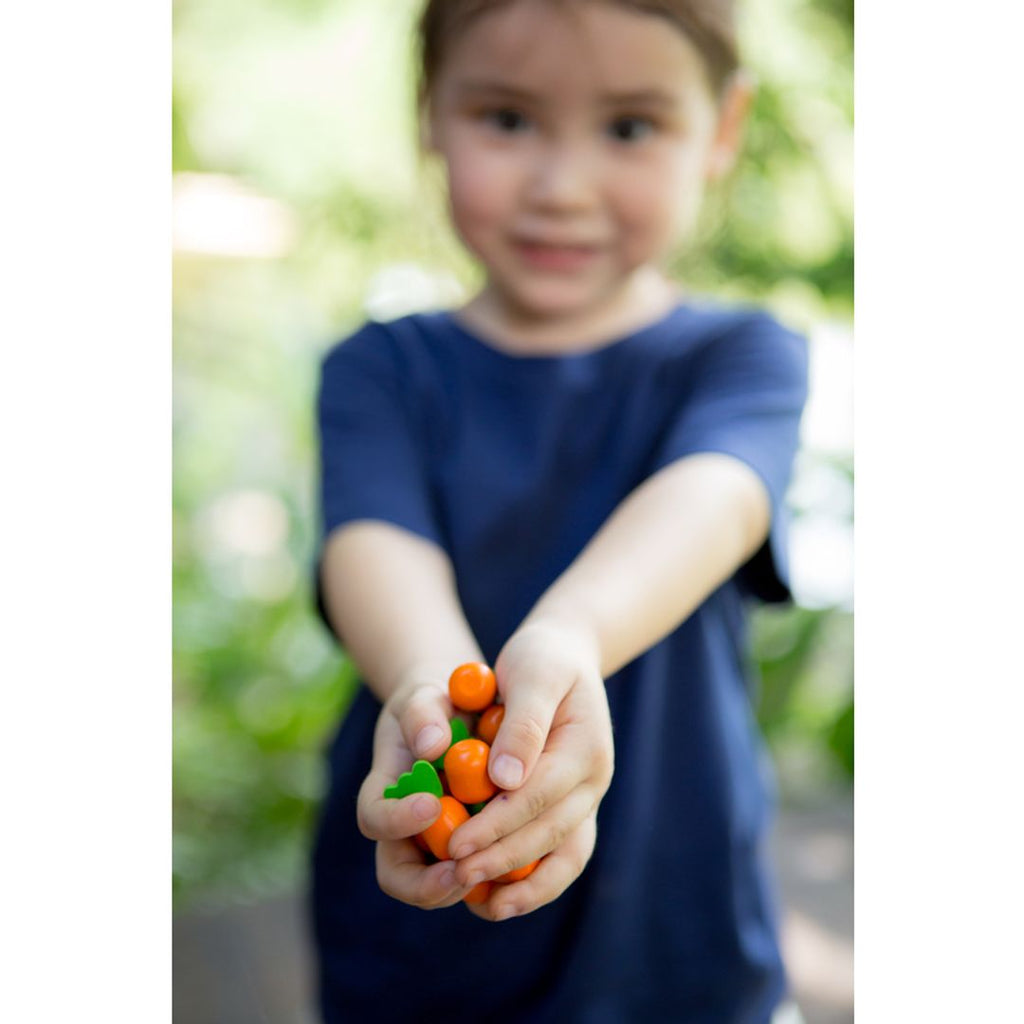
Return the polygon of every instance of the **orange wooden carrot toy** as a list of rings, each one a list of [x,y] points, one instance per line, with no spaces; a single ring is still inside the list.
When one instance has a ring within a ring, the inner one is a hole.
[[[470,817],[469,813],[460,802],[451,796],[445,795],[440,798],[442,810],[437,820],[420,834],[434,856],[439,860],[451,859],[448,849],[449,840],[453,832]]]
[[[487,769],[490,746],[481,739],[465,739],[451,746],[445,756],[444,769],[450,793],[463,803],[470,804],[485,802],[497,793],[497,788],[488,775]]]
[[[496,680],[493,672],[487,665],[480,663],[469,663],[457,667],[452,673],[449,680],[449,696],[456,707],[465,711],[478,712],[483,710],[493,703],[496,693]]]

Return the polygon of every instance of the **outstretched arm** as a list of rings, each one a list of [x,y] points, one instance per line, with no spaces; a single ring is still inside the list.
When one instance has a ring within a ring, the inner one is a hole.
[[[446,682],[453,666],[482,657],[459,604],[451,565],[445,553],[433,543],[382,521],[362,520],[340,527],[327,539],[322,566],[322,590],[328,619],[359,669],[364,680],[384,705],[375,730],[373,765],[360,790],[357,808],[359,827],[367,837],[377,841],[377,871],[380,888],[399,900],[427,908],[456,903],[466,892],[454,882],[451,861],[424,868],[419,852],[408,838],[420,832],[438,817],[441,803],[429,793],[385,801],[383,791],[419,756],[433,761],[446,750],[451,738],[448,721],[452,714]]]
[[[752,469],[732,456],[704,453],[681,458],[652,476],[621,504],[574,562],[545,593],[501,652],[495,671],[508,710],[491,753],[492,778],[498,764],[510,766],[512,775],[495,781],[511,789],[516,765],[521,766],[522,787],[506,801],[495,802],[456,831],[451,845],[461,859],[457,876],[468,885],[482,875],[490,878],[549,853],[538,869],[524,881],[496,889],[487,903],[473,910],[490,919],[527,912],[557,897],[581,872],[594,848],[596,809],[610,783],[614,757],[603,680],[675,629],[713,591],[755,553],[768,534],[771,504],[765,485]]]
[[[325,546],[321,574],[323,596],[330,623],[372,691],[384,704],[411,673],[436,672],[444,689],[451,669],[464,661],[479,660],[481,654],[459,603],[451,563],[444,551],[435,544],[397,526],[378,520],[361,520],[346,525],[332,532]]]
[[[628,497],[569,568],[542,597],[523,624],[523,630],[534,624],[551,623],[576,634],[592,649],[605,678],[658,642],[685,620],[713,590],[724,582],[757,551],[767,536],[770,523],[770,501],[766,487],[754,471],[731,456],[709,453],[689,456],[655,474]]]

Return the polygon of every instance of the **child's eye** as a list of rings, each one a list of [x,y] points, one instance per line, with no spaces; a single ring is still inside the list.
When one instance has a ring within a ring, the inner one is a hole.
[[[513,108],[500,108],[488,112],[484,115],[487,122],[501,132],[511,134],[522,132],[528,125],[528,120],[523,114]]]
[[[655,126],[649,118],[637,116],[623,116],[613,119],[608,128],[609,135],[616,141],[628,143],[633,143],[644,139],[654,131]]]

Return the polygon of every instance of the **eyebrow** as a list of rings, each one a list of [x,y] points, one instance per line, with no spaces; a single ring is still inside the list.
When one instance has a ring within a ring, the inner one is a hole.
[[[504,82],[480,79],[469,79],[459,83],[457,92],[461,96],[473,96],[481,94],[500,96],[528,101],[537,100],[538,96],[530,91]]]
[[[470,79],[459,83],[458,94],[464,98],[482,95],[506,98],[526,102],[536,102],[543,98],[540,95],[522,87],[498,80]],[[604,104],[611,107],[634,105],[668,107],[676,105],[678,99],[662,89],[650,88],[617,93],[610,92],[602,95],[601,99]]]

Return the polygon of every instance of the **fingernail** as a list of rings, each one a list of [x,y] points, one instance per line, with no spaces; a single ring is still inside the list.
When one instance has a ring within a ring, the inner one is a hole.
[[[424,727],[419,731],[415,741],[416,751],[422,755],[435,746],[443,738],[443,731],[436,725],[431,724]]]
[[[523,779],[523,763],[516,758],[502,754],[496,759],[492,768],[491,777],[501,788],[508,789],[517,787]]]
[[[427,820],[435,816],[437,811],[437,805],[434,798],[424,794],[422,794],[414,800],[413,805],[414,811],[417,817],[424,820]]]
[[[450,889],[455,888],[456,884],[454,865],[448,865],[440,874],[440,884],[446,889]]]
[[[469,857],[476,851],[474,846],[466,844],[459,847],[454,854],[454,860],[460,860]]]

